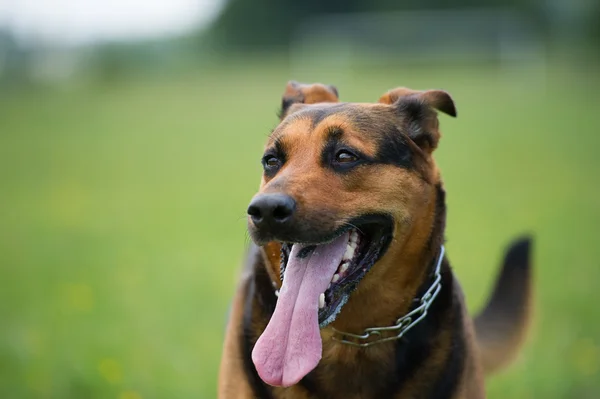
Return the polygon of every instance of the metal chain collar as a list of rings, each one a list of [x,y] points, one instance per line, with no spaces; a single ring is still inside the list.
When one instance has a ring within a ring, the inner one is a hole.
[[[372,345],[402,338],[408,331],[426,317],[429,308],[441,290],[441,265],[445,250],[444,246],[442,245],[435,269],[433,282],[425,294],[421,297],[419,306],[406,315],[398,319],[395,325],[384,327],[374,327],[365,329],[363,334],[359,335],[340,331],[334,328],[334,334],[341,335],[339,339],[335,335],[331,338],[338,342],[358,347],[367,347]],[[394,335],[384,338],[383,333],[398,331]],[[359,342],[350,341],[346,338],[351,338]]]

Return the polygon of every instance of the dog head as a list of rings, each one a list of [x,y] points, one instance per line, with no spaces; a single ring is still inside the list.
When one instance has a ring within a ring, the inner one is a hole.
[[[270,260],[270,272],[283,278],[292,257],[305,257],[314,252],[313,258],[326,257],[323,261],[338,262],[330,277],[331,281],[320,302],[319,321],[321,328],[334,320],[352,292],[372,268],[393,267],[382,260],[393,250],[397,253],[410,235],[426,235],[423,220],[430,220],[435,198],[435,187],[441,178],[432,155],[440,139],[436,109],[456,117],[454,102],[448,93],[440,90],[417,91],[405,88],[397,88],[383,95],[377,103],[340,103],[335,87],[319,84],[305,85],[290,81],[283,96],[280,122],[269,137],[262,159],[264,171],[259,191],[252,200],[248,209],[249,232],[254,241],[265,248]],[[336,247],[340,238],[347,241],[342,249]]]

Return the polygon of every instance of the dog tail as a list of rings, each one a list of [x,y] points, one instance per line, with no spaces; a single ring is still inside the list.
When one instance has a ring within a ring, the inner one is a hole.
[[[485,374],[488,375],[508,365],[516,356],[525,339],[529,324],[532,310],[532,270],[531,259],[532,237],[524,236],[514,241],[510,246],[506,254],[505,259],[494,289],[485,307],[474,320],[478,346]]]

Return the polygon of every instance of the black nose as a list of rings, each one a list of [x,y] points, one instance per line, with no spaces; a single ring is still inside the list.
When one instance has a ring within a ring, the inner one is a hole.
[[[249,205],[247,212],[251,217],[255,225],[259,227],[270,225],[280,225],[285,223],[291,219],[296,208],[296,204],[293,198],[288,195],[282,194],[262,194],[254,198]]]

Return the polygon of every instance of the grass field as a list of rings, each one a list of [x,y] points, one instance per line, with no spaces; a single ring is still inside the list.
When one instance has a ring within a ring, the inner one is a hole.
[[[331,71],[290,75],[286,64],[261,63],[235,64],[171,78],[132,80],[118,84],[0,93],[0,398],[107,398],[215,398],[218,366],[226,312],[246,243],[244,210],[259,183],[261,146],[276,121],[275,113],[286,81],[291,78],[337,84],[344,101],[371,101],[393,86],[404,85],[416,88],[445,88],[452,93],[458,105],[459,118],[441,117],[443,137],[437,156],[448,189],[448,253],[474,312],[483,304],[494,278],[505,244],[523,231],[535,234],[536,318],[530,341],[514,366],[489,380],[489,398],[600,398],[600,246],[598,230],[600,223],[600,95],[600,73],[556,65],[541,74],[534,70],[454,69],[398,69]]]

